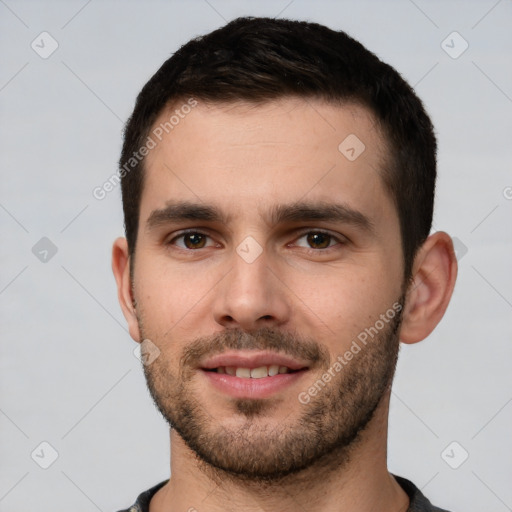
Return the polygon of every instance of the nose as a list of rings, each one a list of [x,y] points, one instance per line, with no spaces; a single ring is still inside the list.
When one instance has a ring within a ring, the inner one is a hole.
[[[213,309],[214,318],[216,322],[226,328],[240,328],[246,330],[252,330],[263,327],[277,327],[286,323],[290,317],[290,302],[286,287],[272,268],[265,252],[253,261],[247,261],[238,253],[234,251],[231,260],[231,270],[222,281],[217,289]]]

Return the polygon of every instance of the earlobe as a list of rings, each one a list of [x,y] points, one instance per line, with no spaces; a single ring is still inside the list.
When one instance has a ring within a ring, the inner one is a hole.
[[[427,337],[434,329],[442,318],[446,310],[453,292],[457,274],[457,262],[451,238],[446,232],[438,232],[429,236],[417,253],[414,264],[412,280],[408,288],[400,335],[400,340],[405,343],[416,343]]]
[[[118,298],[123,314],[128,324],[130,335],[136,341],[140,343],[141,339],[136,312],[136,303],[133,295],[131,278],[130,273],[130,257],[126,239],[121,237],[114,241],[112,252],[112,270],[117,284]]]

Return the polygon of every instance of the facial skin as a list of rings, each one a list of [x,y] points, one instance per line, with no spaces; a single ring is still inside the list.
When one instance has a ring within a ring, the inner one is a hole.
[[[448,303],[457,271],[450,239],[445,233],[432,234],[418,254],[411,284],[404,282],[400,229],[396,211],[379,174],[388,151],[370,113],[356,105],[335,106],[316,101],[288,98],[261,105],[198,105],[147,156],[133,277],[131,281],[126,243],[122,238],[114,243],[113,268],[118,284],[120,301],[134,341],[148,339],[160,349],[160,356],[144,369],[151,393],[164,417],[176,428],[171,432],[173,459],[179,454],[176,464],[214,479],[220,472],[231,482],[268,484],[277,479],[285,485],[316,467],[316,473],[372,465],[381,497],[366,498],[358,503],[403,504],[405,495],[384,478],[387,408],[399,341],[414,342],[426,337],[441,318]],[[253,396],[250,391],[230,392],[216,386],[204,366],[217,354],[267,357],[269,353],[286,355],[300,368],[287,384],[271,392]],[[405,310],[385,326],[307,405],[297,400],[347,351],[358,334],[370,327],[397,302],[403,303],[407,291]],[[337,149],[349,134],[355,134],[367,148],[352,162]],[[172,217],[182,204],[195,205],[193,211],[209,212],[200,219]],[[312,211],[335,206],[344,214],[334,218],[320,217]],[[163,504],[174,492],[169,486],[167,494],[159,494]],[[155,125],[169,116],[164,111]],[[242,510],[243,500],[233,509]]]

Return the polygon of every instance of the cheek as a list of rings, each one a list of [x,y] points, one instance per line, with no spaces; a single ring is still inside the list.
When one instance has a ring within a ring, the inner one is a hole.
[[[349,347],[353,339],[366,328],[373,326],[378,318],[392,307],[399,296],[400,288],[396,279],[391,279],[390,273],[384,271],[386,266],[376,262],[366,265],[351,265],[344,268],[325,268],[322,273],[289,272],[287,278],[295,295],[296,321],[299,325],[308,323],[307,330],[312,329],[312,334],[317,336],[318,341],[326,344],[331,353],[337,355]]]
[[[199,323],[206,321],[205,308],[215,291],[215,285],[223,275],[211,268],[207,270],[194,265],[171,265],[165,256],[151,254],[142,255],[138,260],[135,275],[135,291],[146,332],[162,340],[181,338],[189,339],[197,336]]]
[[[144,326],[152,331],[164,331],[172,328],[183,314],[188,303],[191,299],[187,296],[187,287],[178,273],[172,274],[166,270],[164,266],[158,264],[158,259],[140,258],[135,272],[135,293],[143,314]]]

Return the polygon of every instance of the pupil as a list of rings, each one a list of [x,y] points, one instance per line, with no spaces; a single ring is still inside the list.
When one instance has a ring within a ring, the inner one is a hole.
[[[188,248],[200,248],[204,246],[204,238],[202,235],[195,233],[197,234],[190,234],[185,237],[185,243]]]
[[[329,246],[330,238],[330,236],[322,233],[314,233],[308,235],[308,243],[316,248],[325,248]]]

